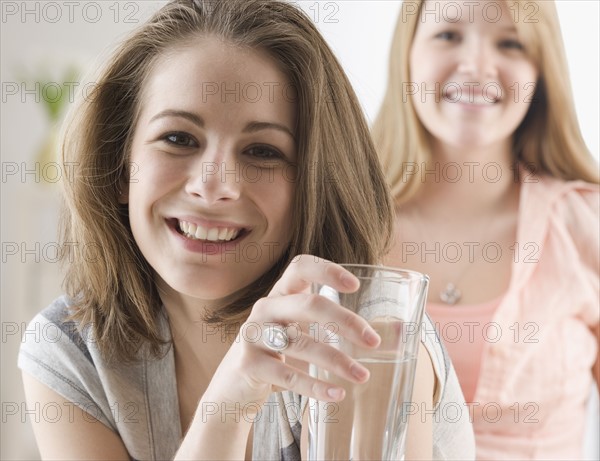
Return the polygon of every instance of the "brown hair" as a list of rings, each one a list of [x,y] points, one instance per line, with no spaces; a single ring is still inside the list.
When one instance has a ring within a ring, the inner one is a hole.
[[[134,359],[142,346],[147,345],[153,354],[159,354],[163,342],[156,319],[162,309],[152,269],[136,245],[129,225],[127,207],[119,204],[120,189],[128,180],[129,151],[144,82],[159,57],[166,52],[203,36],[213,35],[237,45],[265,50],[281,67],[295,88],[298,108],[297,141],[298,163],[297,167],[293,234],[289,248],[270,270],[249,286],[232,296],[229,304],[206,320],[224,325],[237,325],[246,318],[253,303],[267,293],[296,254],[308,253],[340,263],[375,263],[383,256],[389,244],[393,219],[392,201],[357,98],[336,58],[308,17],[295,6],[281,1],[257,0],[176,0],[167,4],[121,45],[100,75],[92,92],[73,113],[64,135],[63,161],[77,164],[76,178],[65,184],[65,209],[62,219],[63,241],[101,249],[100,258],[70,258],[65,283],[68,294],[75,300],[75,318],[83,325],[91,323],[99,348],[107,358]]]
[[[511,2],[511,9],[519,8],[519,20],[515,21],[515,25],[529,55],[538,68],[540,73],[532,103],[526,116],[514,134],[513,141],[514,162],[520,162],[537,174],[545,173],[555,177],[570,180],[579,179],[598,184],[599,180],[597,165],[586,146],[580,131],[574,106],[566,58],[555,3],[551,0],[516,0]],[[402,82],[410,82],[409,56],[415,32],[421,17],[421,9],[425,0],[404,1],[398,19],[391,48],[387,90],[379,113],[372,128],[373,137],[396,202],[403,203],[413,197],[422,184],[419,175],[407,175],[405,169],[406,164],[428,164],[431,159],[428,133],[418,118],[411,100],[403,101]],[[530,21],[524,21],[534,9],[536,16]]]

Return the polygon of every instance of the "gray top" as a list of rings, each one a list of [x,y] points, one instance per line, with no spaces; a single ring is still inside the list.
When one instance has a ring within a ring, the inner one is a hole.
[[[119,435],[132,458],[136,460],[164,460],[173,458],[182,438],[180,423],[174,356],[171,346],[160,359],[143,359],[133,364],[109,365],[103,361],[89,330],[79,330],[73,321],[68,320],[69,310],[68,297],[59,298],[35,317],[29,325],[20,350],[18,364],[20,368],[97,419]],[[431,356],[437,380],[435,401],[437,405],[433,418],[434,459],[474,459],[474,439],[468,413],[455,373],[430,321],[425,319],[423,343]],[[299,460],[301,423],[297,418],[306,405],[305,399],[291,392],[274,393],[255,420],[254,429],[253,458],[257,460]],[[164,337],[171,337],[166,315],[160,322]]]

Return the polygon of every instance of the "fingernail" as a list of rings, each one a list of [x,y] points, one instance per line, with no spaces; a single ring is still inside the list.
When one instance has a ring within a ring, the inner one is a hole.
[[[363,337],[368,344],[372,346],[376,346],[380,343],[381,339],[380,337],[372,328],[368,327],[369,328],[366,328],[363,334]]]
[[[357,279],[350,275],[346,273],[342,273],[341,278],[342,284],[348,288],[355,288],[357,285]]]
[[[354,377],[359,380],[362,381],[369,377],[369,371],[363,367],[357,364],[353,364],[351,367],[351,372]]]
[[[336,400],[340,400],[344,397],[345,393],[345,391],[344,390],[340,388],[336,388],[332,387],[327,390],[327,395],[331,398]]]

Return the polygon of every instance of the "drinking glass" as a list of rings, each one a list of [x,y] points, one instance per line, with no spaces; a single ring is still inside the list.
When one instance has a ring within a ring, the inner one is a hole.
[[[381,343],[377,348],[371,349],[360,347],[338,335],[336,324],[311,325],[312,330],[321,340],[353,357],[371,371],[369,380],[362,384],[355,384],[338,377],[327,370],[310,364],[310,375],[338,385],[346,389],[346,398],[340,402],[325,402],[309,399],[309,461],[343,460],[404,460],[408,403],[411,398],[415,374],[421,327],[429,280],[427,276],[417,272],[381,266],[340,264],[360,280],[360,288],[355,293],[341,293],[326,285],[314,283],[311,291],[333,301],[365,318],[381,337]]]

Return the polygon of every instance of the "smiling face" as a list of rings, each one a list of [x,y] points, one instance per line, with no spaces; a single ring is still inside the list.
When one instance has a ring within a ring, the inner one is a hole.
[[[293,164],[297,158],[294,132],[296,121],[296,106],[286,95],[287,78],[265,52],[238,47],[213,38],[202,38],[188,46],[172,50],[156,62],[142,91],[140,114],[134,133],[131,152],[131,177],[128,196],[130,224],[137,245],[156,273],[159,289],[205,300],[219,300],[250,284],[271,268],[288,246],[291,238],[292,204],[294,195]]]
[[[409,57],[410,79],[416,86],[411,97],[419,119],[433,137],[434,143],[462,149],[475,149],[499,145],[509,148],[512,135],[527,113],[534,93],[538,72],[519,39],[511,13],[504,2],[450,2],[426,1],[422,8],[422,15],[416,30]]]

